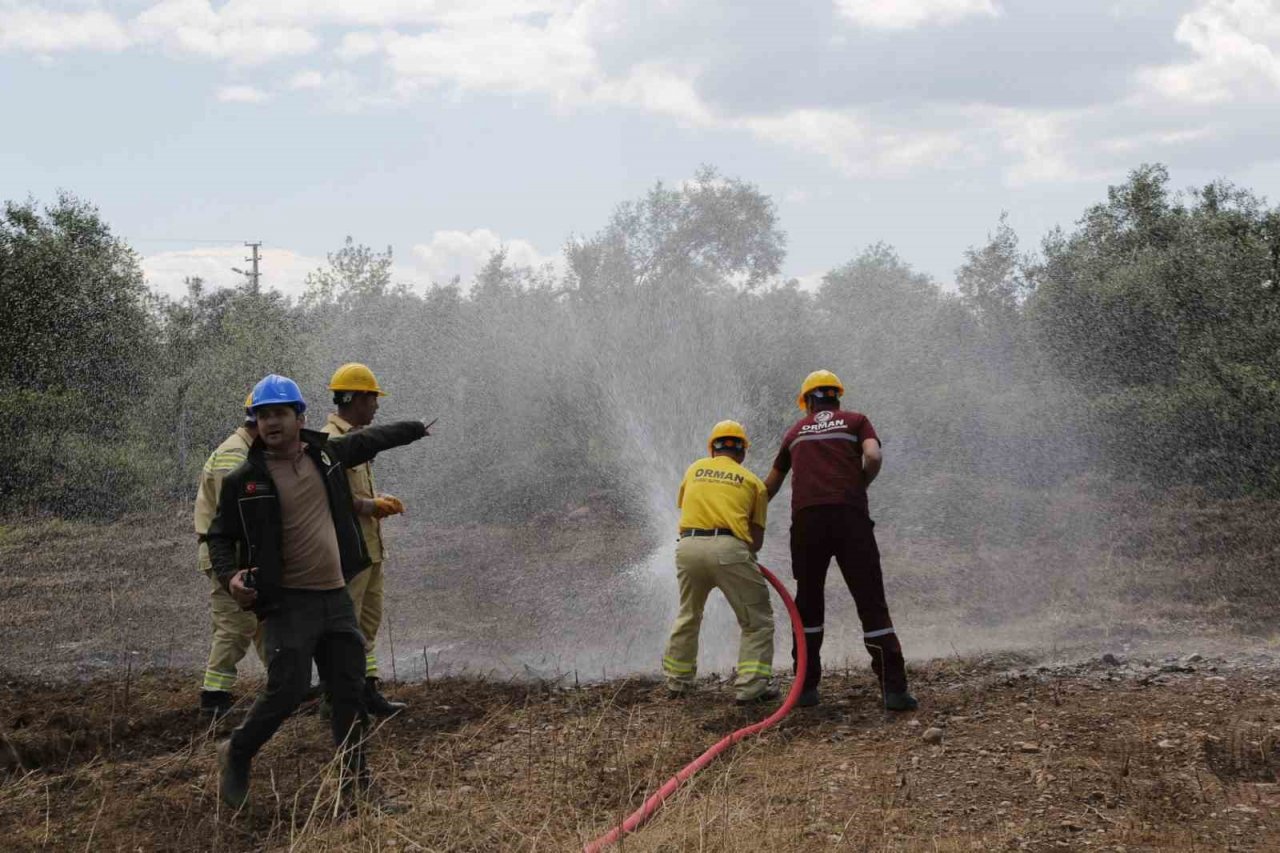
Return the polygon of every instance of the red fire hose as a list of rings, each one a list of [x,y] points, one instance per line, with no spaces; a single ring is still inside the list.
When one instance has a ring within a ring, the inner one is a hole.
[[[762,564],[759,568],[762,574],[782,598],[791,619],[797,652],[796,675],[785,701],[774,713],[762,721],[735,731],[722,739],[681,770],[645,801],[642,806],[625,819],[622,823],[584,847],[584,853],[597,853],[643,825],[680,786],[731,746],[748,737],[773,726],[783,719],[795,705],[802,690],[807,657],[803,626],[795,602],[780,581]]]

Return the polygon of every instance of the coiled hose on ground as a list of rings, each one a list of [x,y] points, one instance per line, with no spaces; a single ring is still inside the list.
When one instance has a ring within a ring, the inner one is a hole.
[[[783,600],[791,620],[797,653],[796,674],[789,692],[781,706],[767,718],[755,724],[736,730],[718,742],[668,780],[637,809],[620,824],[584,847],[584,853],[597,853],[640,827],[656,813],[666,799],[685,782],[731,746],[778,723],[793,709],[803,689],[803,677],[807,659],[803,625],[795,602],[777,577],[761,564],[760,572]]]

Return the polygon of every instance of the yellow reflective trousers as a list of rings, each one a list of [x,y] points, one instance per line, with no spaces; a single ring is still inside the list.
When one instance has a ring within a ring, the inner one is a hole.
[[[680,596],[679,610],[663,658],[663,669],[669,689],[679,692],[692,688],[696,675],[699,634],[705,604],[711,589],[720,589],[733,611],[742,630],[735,683],[736,699],[751,700],[768,689],[772,671],[774,625],[768,587],[746,543],[732,536],[723,535],[712,537],[690,537],[679,540],[676,552],[676,571]]]
[[[255,646],[260,660],[265,664],[261,633],[257,617],[253,612],[243,610],[218,582],[211,569],[204,572],[211,583],[210,599],[213,635],[210,653],[201,689],[208,691],[232,691],[237,679],[237,668],[251,644]]]
[[[365,638],[366,662],[366,677],[377,677],[378,671],[377,661],[374,647],[376,636],[382,622],[384,582],[383,565],[381,561],[373,563],[348,583],[347,590],[352,600],[355,614],[361,631]]]

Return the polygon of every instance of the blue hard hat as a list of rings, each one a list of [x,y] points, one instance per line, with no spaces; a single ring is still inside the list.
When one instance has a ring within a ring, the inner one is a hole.
[[[305,412],[306,405],[299,387],[295,381],[287,377],[274,374],[270,374],[259,381],[254,387],[252,394],[252,403],[251,408],[255,410],[261,407],[271,405],[293,405],[299,414]]]

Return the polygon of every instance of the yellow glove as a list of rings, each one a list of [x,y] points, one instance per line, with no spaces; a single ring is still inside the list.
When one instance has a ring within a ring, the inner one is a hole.
[[[394,515],[403,513],[405,510],[404,504],[397,498],[393,496],[381,496],[374,499],[374,508],[373,517],[379,519]]]

